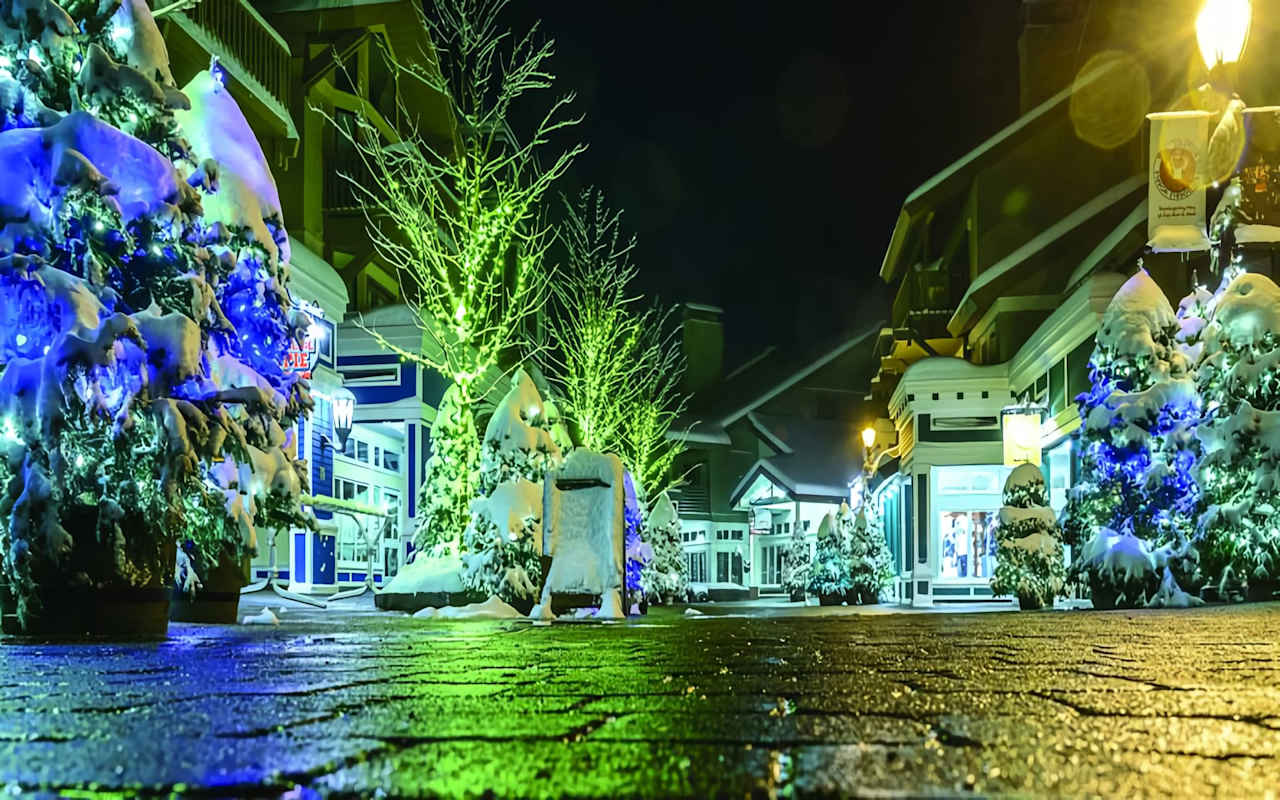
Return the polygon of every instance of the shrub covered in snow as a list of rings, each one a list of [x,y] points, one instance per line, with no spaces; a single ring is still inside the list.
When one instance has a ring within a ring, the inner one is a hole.
[[[42,595],[70,585],[162,586],[172,578],[176,537],[194,523],[212,542],[232,535],[253,548],[259,503],[274,495],[294,504],[307,479],[285,431],[312,406],[306,383],[282,370],[283,354],[310,324],[288,296],[288,241],[274,181],[245,118],[213,72],[200,73],[181,92],[173,83],[162,38],[143,0],[68,5],[74,16],[52,1],[0,4],[0,52],[8,66],[0,72],[0,163],[6,179],[0,210],[0,404],[10,476],[0,498],[3,567],[16,592],[23,624],[40,615]],[[219,461],[232,467],[216,479],[208,466]]]
[[[838,517],[830,513],[826,514],[820,523],[817,534],[817,545],[814,560],[809,571],[808,592],[818,595],[845,595],[854,588],[849,542],[853,526],[852,516],[846,505],[842,504]]]
[[[785,546],[781,574],[782,587],[790,595],[802,599],[808,588],[813,559],[807,533],[801,524],[793,524],[791,537]]]
[[[1217,299],[1212,319],[1204,333],[1204,355],[1197,373],[1200,390],[1211,411],[1197,433],[1204,450],[1198,472],[1206,507],[1199,520],[1201,564],[1207,578],[1224,596],[1245,591],[1274,589],[1280,576],[1280,445],[1280,288],[1263,275],[1241,274],[1228,284]]]
[[[688,588],[688,567],[682,547],[681,524],[676,508],[667,494],[663,493],[656,499],[645,526],[646,536],[652,551],[652,558],[643,568],[640,578],[642,589],[650,602],[663,603],[685,598]]]
[[[486,428],[482,443],[480,489],[486,494],[505,481],[521,479],[540,484],[548,470],[556,468],[562,462],[562,451],[552,435],[559,421],[550,415],[555,406],[545,404],[532,379],[520,368],[511,377],[511,387],[498,405]]]
[[[1048,496],[1045,481],[1040,469],[1032,464],[1023,464],[1013,469],[1006,481],[1003,492],[1004,507],[1000,511],[996,535],[998,555],[991,588],[996,595],[1017,596],[1023,608],[1035,609],[1052,604],[1054,598],[1062,591],[1066,577],[1063,548],[1054,514],[1048,506]]]
[[[522,478],[500,484],[489,497],[475,500],[472,506],[472,518],[463,537],[463,583],[466,589],[479,592],[486,596],[497,595],[509,603],[531,605],[536,599],[541,580],[540,552],[542,513],[542,488]]]
[[[863,503],[856,515],[851,515],[846,505],[841,507],[841,519],[846,527],[851,527],[848,535],[852,590],[859,602],[877,602],[884,591],[892,583],[894,576],[892,561],[881,520],[876,512],[867,515],[868,505]]]

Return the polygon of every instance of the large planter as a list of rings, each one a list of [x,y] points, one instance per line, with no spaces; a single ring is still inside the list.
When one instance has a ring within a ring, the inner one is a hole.
[[[858,605],[876,605],[879,601],[879,597],[878,592],[872,591],[860,591],[858,594]]]
[[[848,602],[849,598],[847,592],[841,592],[829,594],[819,594],[819,604],[823,606],[839,606]]]
[[[1045,606],[1043,601],[1039,596],[1033,595],[1018,595],[1019,610],[1028,611],[1042,610]]]
[[[797,602],[803,603],[806,598],[806,593],[802,590],[792,590],[789,595],[789,600],[794,603]]]
[[[2,612],[6,620],[5,633],[46,637],[68,637],[99,636],[133,638],[165,637],[168,629],[171,591],[168,587],[108,587],[68,587],[43,598],[43,612],[20,626],[16,617],[16,604],[10,594],[6,599],[8,605]]]
[[[236,624],[238,618],[238,605],[241,595],[241,590],[247,583],[246,571],[241,561],[224,552],[220,558],[201,576],[203,585],[192,598],[175,587],[169,616],[172,621],[204,623]]]

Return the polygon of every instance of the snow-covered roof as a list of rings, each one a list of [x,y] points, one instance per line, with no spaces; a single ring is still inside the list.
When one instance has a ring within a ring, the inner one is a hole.
[[[980,309],[975,297],[993,283],[1016,270],[1025,262],[1093,218],[1104,212],[1145,185],[1146,177],[1141,175],[1130,177],[1097,195],[1074,211],[1037,235],[984,271],[971,283],[946,327],[954,335],[960,335]]]
[[[768,480],[794,500],[819,500],[836,502],[848,495],[848,482],[861,471],[862,460],[861,444],[856,426],[837,421],[775,416],[752,413],[751,422],[767,441],[775,442],[782,452],[770,457],[757,460],[731,492],[730,506],[737,505],[759,477]]]
[[[810,355],[794,355],[776,354],[769,358],[760,360],[749,368],[736,370],[723,380],[694,398],[694,405],[685,413],[686,426],[676,425],[673,436],[683,436],[688,441],[708,441],[712,443],[729,443],[725,428],[767,403],[849,351],[872,341],[884,324],[883,320],[875,322],[866,328],[843,336],[822,346]],[[688,435],[682,433],[688,424],[694,424]]]
[[[296,238],[289,236],[291,250],[290,261],[291,293],[295,298],[316,302],[324,311],[327,319],[336,323],[342,323],[349,300],[347,287],[338,272],[326,261]]]
[[[913,224],[922,217],[918,209],[912,210],[913,206],[920,204],[930,195],[954,179],[979,166],[991,155],[1012,144],[1033,130],[1057,108],[1069,101],[1074,92],[1093,83],[1124,62],[1113,58],[1089,73],[1078,78],[1070,85],[1029,111],[927,180],[907,197],[893,229],[889,245],[886,249],[879,274],[882,279],[888,281],[893,279],[898,259]]]

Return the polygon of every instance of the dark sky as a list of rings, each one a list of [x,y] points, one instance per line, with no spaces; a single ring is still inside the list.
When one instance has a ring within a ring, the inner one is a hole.
[[[875,4],[844,0],[791,0],[787,2],[592,0],[513,0],[509,19],[517,29],[538,17],[558,47],[553,67],[563,88],[578,92],[577,110],[587,117],[577,132],[590,148],[576,164],[565,188],[586,184],[601,186],[639,240],[640,289],[670,302],[691,300],[725,308],[729,367],[771,343],[788,349],[864,326],[886,315],[892,296],[876,275],[902,200],[916,186],[1017,116],[1018,0],[895,0]]]

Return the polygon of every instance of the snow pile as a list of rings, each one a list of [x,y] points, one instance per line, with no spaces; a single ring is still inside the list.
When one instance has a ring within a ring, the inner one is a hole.
[[[279,619],[275,613],[268,607],[264,607],[261,612],[255,615],[246,615],[242,620],[242,624],[249,625],[254,624],[279,625]],[[283,607],[280,612],[283,613]]]
[[[170,86],[175,84],[170,68],[167,51],[164,41],[145,0],[124,0],[111,19],[111,37],[121,49],[127,64],[157,83]]]
[[[1013,469],[1007,479],[1003,491],[1004,504],[999,514],[999,523],[996,530],[997,563],[991,584],[993,594],[1017,596],[1022,608],[1036,609],[1052,604],[1055,597],[1061,593],[1066,581],[1063,548],[1057,522],[1048,504],[1048,494],[1043,474],[1038,466],[1022,463]]]
[[[1225,347],[1237,350],[1261,345],[1267,334],[1275,335],[1280,332],[1280,288],[1264,275],[1246,273],[1232,280],[1217,303],[1206,337],[1210,354],[1219,352]]]
[[[481,463],[483,485],[489,486],[518,477],[540,483],[545,472],[558,466],[563,458],[560,448],[553,439],[551,431],[557,421],[551,418],[533,381],[522,369],[517,369],[512,378],[512,386],[501,401],[486,427],[483,441]]]
[[[413,614],[413,618],[453,621],[500,620],[522,619],[524,615],[495,595],[482,602],[458,607],[454,606],[437,609],[428,607]]]
[[[1156,378],[1185,373],[1189,365],[1185,357],[1172,346],[1172,338],[1178,327],[1176,316],[1166,297],[1144,269],[1140,269],[1119,290],[1106,309],[1096,339],[1097,348],[1108,351],[1115,356],[1131,358]]]
[[[459,593],[463,591],[459,562],[456,558],[432,558],[420,553],[414,560],[403,566],[396,575],[383,588],[383,592],[412,594],[421,593]]]
[[[231,228],[243,228],[251,233],[251,239],[266,249],[273,267],[277,261],[288,262],[290,254],[277,187],[260,145],[243,114],[229,92],[211,71],[202,71],[182,90],[191,100],[190,111],[176,111],[174,115],[195,153],[216,163],[216,177],[208,176],[217,189],[204,197],[204,216],[207,221],[220,223]]]

